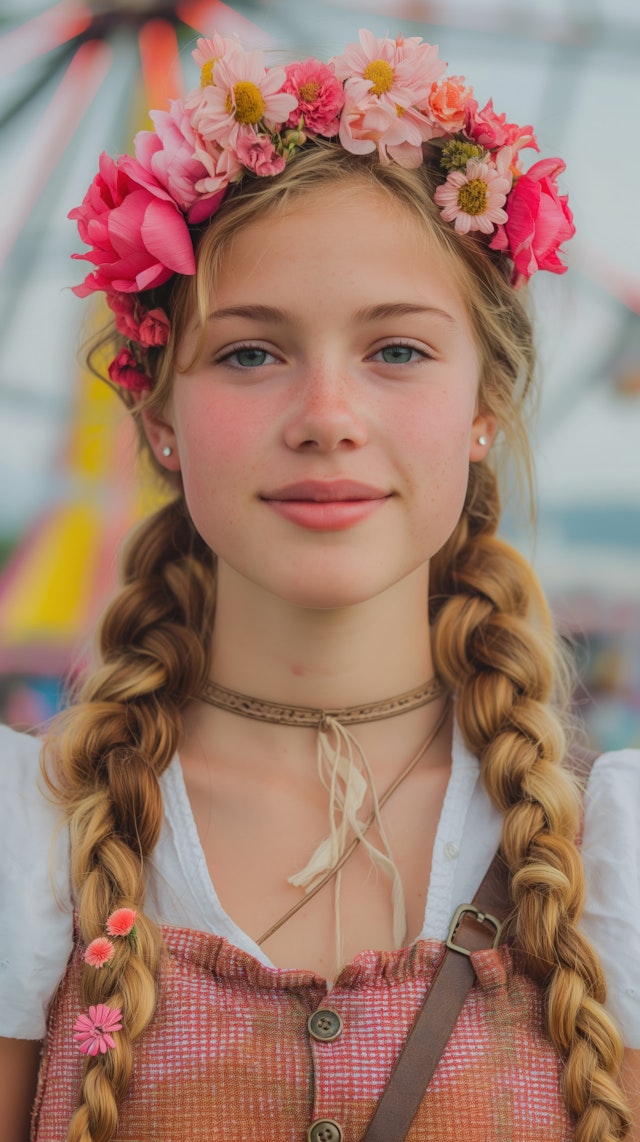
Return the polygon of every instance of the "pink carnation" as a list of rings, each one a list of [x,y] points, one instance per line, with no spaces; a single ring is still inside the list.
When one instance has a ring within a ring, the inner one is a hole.
[[[72,255],[77,259],[91,261],[97,268],[73,291],[82,298],[97,290],[137,293],[165,283],[174,273],[195,274],[195,262],[191,238],[183,216],[165,188],[161,187],[137,161],[129,156],[120,156],[115,163],[104,151],[100,157],[99,169],[81,205],[70,212],[69,217],[76,220],[81,239],[92,248],[86,253]]]
[[[115,948],[112,942],[105,937],[98,937],[88,945],[84,954],[84,959],[87,964],[96,968],[101,968],[114,957]]]
[[[286,78],[282,90],[295,96],[299,105],[290,115],[285,126],[292,129],[297,129],[301,114],[304,118],[304,129],[321,136],[332,137],[338,133],[339,125],[339,113],[344,105],[345,99],[342,83],[336,78],[333,68],[317,60],[311,58],[306,60],[294,63],[286,67]]]
[[[73,1029],[77,1047],[85,1055],[96,1056],[99,1052],[105,1054],[107,1050],[115,1048],[113,1033],[122,1029],[122,1014],[120,1008],[111,1008],[104,1003],[89,1007],[88,1014],[81,1014],[77,1020]]]
[[[491,248],[508,252],[514,263],[516,277],[528,278],[539,269],[557,273],[566,273],[566,268],[558,256],[558,250],[562,243],[570,239],[575,232],[572,213],[569,208],[567,196],[559,195],[556,179],[566,166],[559,158],[549,158],[535,163],[528,172],[518,178],[507,202],[507,219],[492,239]]]
[[[116,327],[121,334],[130,340],[135,341],[146,347],[155,347],[167,345],[170,329],[170,323],[164,311],[160,307],[148,311],[135,295],[115,292],[107,294],[107,302],[115,316]]]
[[[148,311],[140,322],[138,340],[143,347],[161,347],[167,345],[170,329],[170,323],[163,309],[155,308]]]
[[[135,356],[127,347],[123,347],[108,367],[108,375],[112,382],[134,393],[142,393],[151,390],[151,379],[141,368]]]
[[[507,123],[505,114],[497,115],[493,109],[493,101],[489,100],[482,110],[478,110],[475,100],[469,103],[467,121],[465,130],[468,137],[478,144],[490,150],[494,150],[504,146],[510,146],[515,151],[528,147],[539,149],[531,126],[520,127],[514,124]]]
[[[121,334],[131,340],[139,341],[139,322],[136,315],[139,309],[139,303],[136,295],[116,292],[109,292],[106,299],[109,306],[114,314],[116,327]]]
[[[113,936],[126,936],[133,930],[136,920],[137,912],[130,908],[125,907],[116,910],[109,916],[106,925],[106,929],[109,934]]]
[[[283,170],[286,164],[285,158],[277,153],[269,138],[264,135],[255,135],[251,137],[239,134],[236,145],[236,154],[242,165],[259,176],[269,176],[278,174]]]
[[[456,76],[451,76],[444,79],[438,84],[433,84],[429,95],[428,106],[429,111],[434,120],[449,134],[455,134],[463,129],[469,105],[473,95],[472,89],[466,87],[464,77]]]

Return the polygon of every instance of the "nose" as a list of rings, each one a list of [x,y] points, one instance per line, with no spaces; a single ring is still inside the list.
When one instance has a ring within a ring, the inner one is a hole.
[[[368,433],[360,389],[356,378],[350,377],[343,367],[329,362],[320,362],[305,371],[296,383],[285,427],[285,441],[290,449],[329,452],[342,448],[361,448],[368,438]]]

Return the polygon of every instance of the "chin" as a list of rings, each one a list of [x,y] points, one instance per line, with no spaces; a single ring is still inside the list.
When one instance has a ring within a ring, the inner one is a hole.
[[[310,610],[330,611],[343,609],[364,604],[384,593],[388,589],[395,585],[395,581],[389,582],[371,578],[367,580],[363,574],[333,576],[326,574],[296,576],[295,580],[270,587],[273,593],[291,605]]]

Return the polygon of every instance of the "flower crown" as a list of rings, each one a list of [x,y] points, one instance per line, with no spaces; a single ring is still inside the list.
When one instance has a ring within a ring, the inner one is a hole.
[[[219,36],[199,39],[193,57],[201,70],[200,87],[165,111],[150,111],[155,130],[139,132],[134,139],[135,157],[100,155],[99,169],[81,205],[69,212],[90,251],[72,256],[93,263],[95,268],[74,291],[80,297],[103,290],[125,344],[108,369],[112,381],[137,394],[150,390],[147,350],[166,345],[171,325],[163,309],[145,305],[144,294],[168,281],[174,274],[193,275],[196,270],[192,228],[207,221],[218,210],[230,186],[247,176],[277,176],[304,146],[316,138],[336,139],[344,149],[356,155],[378,151],[381,163],[393,161],[406,168],[419,168],[426,156],[442,178],[433,195],[443,217],[461,233],[479,232],[492,248],[511,258],[515,288],[539,269],[564,273],[557,248],[575,233],[567,197],[558,193],[557,178],[566,165],[559,158],[540,159],[525,172],[520,167],[520,152],[526,148],[539,149],[531,126],[519,127],[494,111],[491,99],[481,110],[463,76],[449,76],[436,48],[418,37],[377,39],[370,30],[360,30],[359,41],[326,63],[311,58],[281,67],[265,68],[262,51],[244,51],[237,41]]]

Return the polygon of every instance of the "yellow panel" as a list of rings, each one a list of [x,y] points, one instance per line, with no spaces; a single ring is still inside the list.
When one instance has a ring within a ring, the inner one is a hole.
[[[23,567],[3,599],[0,609],[0,634],[5,647],[25,645],[38,641],[44,643],[72,641],[81,632],[91,593],[98,547],[98,517],[89,505],[81,503],[64,506],[47,520],[28,553]]]

